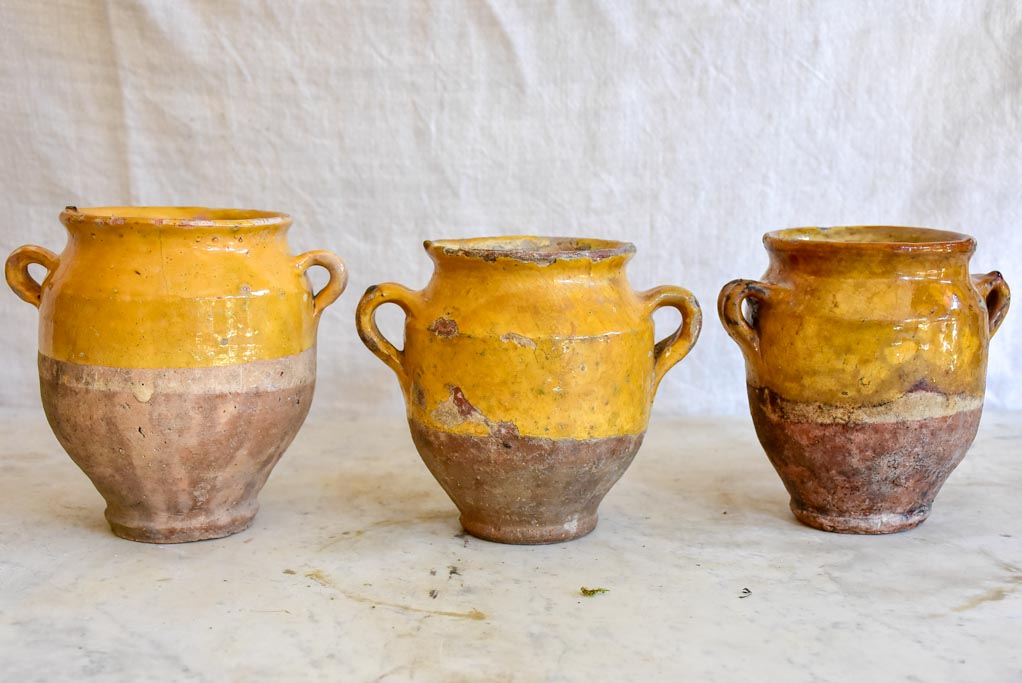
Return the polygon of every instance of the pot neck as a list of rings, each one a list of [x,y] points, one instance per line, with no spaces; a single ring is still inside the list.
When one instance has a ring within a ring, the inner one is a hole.
[[[764,244],[770,255],[771,269],[776,272],[800,273],[820,277],[878,277],[949,278],[968,273],[969,261],[975,250],[975,239],[963,234],[929,229],[879,226],[858,226],[837,228],[799,228],[768,233],[764,237]]]
[[[141,246],[157,241],[162,244],[168,240],[191,243],[196,247],[209,250],[244,251],[258,246],[283,245],[292,219],[286,214],[251,210],[211,209],[199,207],[104,207],[85,209],[69,207],[60,216],[73,244],[83,247],[94,245],[106,248]]]

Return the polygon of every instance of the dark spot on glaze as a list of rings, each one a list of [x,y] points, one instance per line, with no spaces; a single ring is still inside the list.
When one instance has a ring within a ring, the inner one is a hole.
[[[459,415],[463,418],[467,418],[479,411],[468,401],[460,387],[450,387],[450,393],[451,399],[458,411]]]
[[[458,335],[459,331],[456,321],[442,317],[435,320],[427,329],[438,337],[450,338]]]
[[[944,393],[937,387],[932,384],[926,378],[920,380],[910,387],[906,393],[919,392],[929,392]]]

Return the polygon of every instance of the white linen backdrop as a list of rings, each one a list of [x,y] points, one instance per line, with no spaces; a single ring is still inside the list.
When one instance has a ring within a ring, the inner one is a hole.
[[[292,249],[331,248],[345,259],[352,275],[348,291],[324,316],[319,335],[319,380],[313,413],[325,415],[401,414],[402,404],[395,378],[360,343],[353,327],[353,308],[367,285],[390,280],[421,288],[431,271],[422,240],[492,234],[576,235],[630,240],[639,250],[628,271],[636,289],[672,282],[692,289],[704,306],[704,331],[693,353],[669,374],[657,397],[657,411],[668,414],[745,413],[743,359],[716,319],[715,300],[721,285],[735,277],[758,277],[766,267],[761,233],[789,226],[885,223],[957,229],[979,238],[973,272],[998,269],[1022,292],[1022,3],[1017,0],[904,2],[869,0],[798,2],[699,0],[679,2],[461,0],[448,2],[228,0],[76,1],[4,0],[0,6],[0,209],[0,250],[32,242],[60,251],[65,237],[56,215],[64,205],[181,204],[282,210],[293,214]],[[8,292],[0,297],[0,403],[10,409],[36,409],[36,311]],[[1022,408],[1022,310],[1015,310],[991,345],[987,408]],[[400,343],[400,312],[384,307],[385,330]],[[657,318],[662,334],[676,321],[667,313]]]

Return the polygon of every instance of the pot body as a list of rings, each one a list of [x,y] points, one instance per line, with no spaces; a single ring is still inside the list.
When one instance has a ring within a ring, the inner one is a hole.
[[[39,365],[42,400],[49,421],[61,445],[94,483],[107,502],[106,516],[114,532],[127,539],[154,542],[181,542],[224,536],[247,528],[257,511],[257,494],[309,411],[315,380],[315,340],[319,314],[343,289],[345,273],[341,260],[325,251],[291,256],[285,237],[291,220],[286,215],[266,212],[170,207],[118,207],[78,210],[69,207],[61,216],[70,238],[59,256],[38,247],[21,247],[7,261],[7,280],[21,297],[39,306]],[[317,263],[331,270],[331,284],[314,297],[304,271]],[[49,270],[41,286],[30,279],[25,268],[34,261]]]
[[[635,248],[621,243],[529,237],[426,242],[427,250],[437,266],[427,288],[417,293],[392,283],[369,288],[359,307],[359,332],[366,344],[397,372],[406,401],[409,426],[416,446],[425,463],[460,510],[462,525],[475,536],[508,543],[548,543],[583,536],[595,527],[599,502],[630,464],[644,436],[655,389],[664,372],[686,354],[698,335],[701,312],[689,292],[671,286],[636,294],[628,284],[623,267]],[[375,308],[386,302],[397,303],[406,313],[404,349],[399,351],[381,337],[373,319]],[[651,312],[666,304],[682,311],[683,325],[661,345],[655,344]]]
[[[885,533],[911,528],[925,520],[937,493],[976,435],[983,403],[988,343],[1007,310],[1009,291],[999,273],[970,277],[967,264],[976,244],[969,236],[915,228],[861,227],[778,231],[765,236],[771,264],[762,282],[736,281],[725,286],[719,301],[722,321],[745,355],[750,406],[759,439],[790,493],[793,513],[804,523],[824,530],[855,533]],[[750,316],[742,314],[743,300],[748,302]]]

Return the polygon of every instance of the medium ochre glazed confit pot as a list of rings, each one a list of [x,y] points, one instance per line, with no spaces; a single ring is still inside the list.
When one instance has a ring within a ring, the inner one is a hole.
[[[780,230],[764,236],[771,263],[762,281],[736,280],[724,286],[718,301],[720,319],[745,356],[750,408],[760,442],[790,493],[792,512],[804,524],[829,531],[852,533],[887,533],[911,528],[925,521],[937,492],[965,454],[977,431],[984,398],[988,343],[1007,314],[1010,292],[999,272],[971,276],[968,267],[976,242],[966,234],[918,228],[866,226]]]
[[[39,371],[43,406],[57,439],[107,500],[106,517],[115,534],[135,541],[180,542],[225,536],[248,527],[257,511],[257,496],[275,463],[293,439],[309,410],[315,381],[315,342],[320,313],[345,289],[346,273],[342,260],[325,250],[291,256],[285,237],[292,220],[285,214],[261,211],[178,207],[111,207],[80,209],[69,207],[60,215],[70,237],[61,255],[37,246],[22,246],[6,262],[6,279],[18,296],[39,308]],[[330,271],[330,282],[314,297],[304,271],[316,264]],[[29,275],[29,264],[42,265],[48,271],[41,285]]]
[[[667,371],[688,353],[700,332],[701,312],[691,292],[669,285],[638,293],[631,290],[624,267],[636,249],[631,244],[600,240],[542,237],[498,237],[425,242],[425,248],[436,267],[426,289],[417,292],[392,282],[368,288],[357,309],[357,327],[366,346],[396,372],[404,394],[412,438],[423,460],[461,512],[461,523],[468,532],[484,539],[509,543],[549,543],[580,537],[595,528],[599,503],[629,465],[643,440],[656,387]],[[387,302],[400,306],[406,315],[403,351],[382,337],[374,318],[376,309]],[[683,324],[666,339],[655,343],[652,313],[664,305],[680,310]]]

